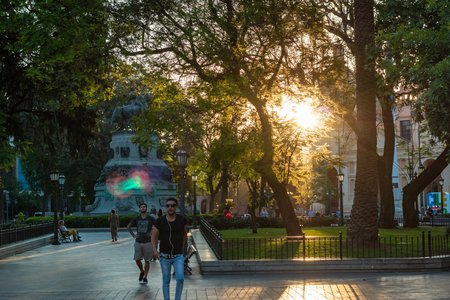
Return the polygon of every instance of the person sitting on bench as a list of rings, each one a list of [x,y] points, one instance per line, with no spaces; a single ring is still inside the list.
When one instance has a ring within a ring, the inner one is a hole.
[[[72,235],[73,239],[73,242],[80,242],[81,240],[77,230],[75,229],[67,229],[67,228],[64,224],[64,220],[59,220],[58,225],[59,223],[59,230],[68,234],[68,235]]]

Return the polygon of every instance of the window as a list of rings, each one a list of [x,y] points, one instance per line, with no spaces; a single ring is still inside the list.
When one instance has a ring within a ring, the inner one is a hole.
[[[130,153],[130,148],[128,147],[121,147],[120,150],[120,154],[122,155],[119,155],[123,158],[128,158]]]
[[[400,121],[400,136],[405,139],[410,141],[411,139],[411,121],[409,120],[402,120],[404,121]]]

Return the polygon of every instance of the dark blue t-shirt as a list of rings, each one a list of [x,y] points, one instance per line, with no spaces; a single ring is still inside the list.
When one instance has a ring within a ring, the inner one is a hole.
[[[154,226],[155,221],[151,216],[147,216],[144,220],[141,216],[137,216],[139,217],[134,218],[132,222],[132,226],[137,228],[136,241],[136,242],[145,243],[150,242],[150,234],[153,224]]]

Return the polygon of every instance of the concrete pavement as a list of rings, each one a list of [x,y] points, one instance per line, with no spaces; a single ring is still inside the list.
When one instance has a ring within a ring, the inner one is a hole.
[[[83,242],[58,245],[49,245],[14,256],[0,260],[0,299],[162,299],[160,266],[158,262],[152,262],[148,285],[143,285],[138,282],[138,271],[132,258],[133,254],[132,240],[126,232],[121,232],[118,243],[111,243],[109,232],[82,232]],[[194,275],[186,275],[183,299],[325,299],[450,299],[450,272],[402,273],[356,273],[320,272],[261,274],[232,274],[228,275],[214,274],[201,275],[194,255],[191,260]],[[171,292],[174,293],[175,281],[171,285]]]

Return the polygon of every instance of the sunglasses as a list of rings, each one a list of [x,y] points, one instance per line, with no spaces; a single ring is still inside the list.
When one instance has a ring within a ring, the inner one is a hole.
[[[178,205],[174,204],[167,204],[166,207],[168,208],[172,207],[170,208],[174,208]]]

